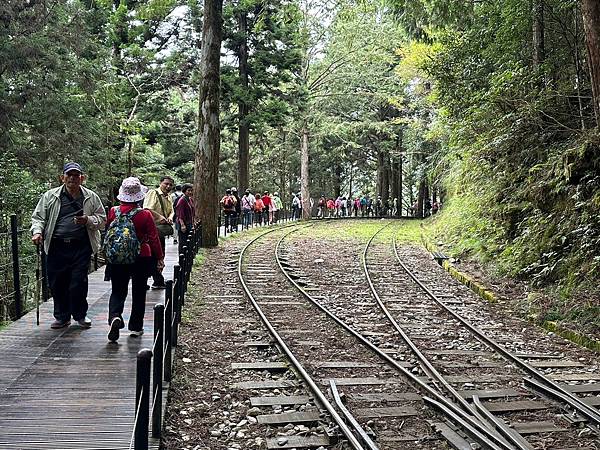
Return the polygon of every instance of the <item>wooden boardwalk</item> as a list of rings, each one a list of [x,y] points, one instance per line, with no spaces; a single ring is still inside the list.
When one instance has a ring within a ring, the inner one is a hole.
[[[88,315],[94,323],[90,329],[83,329],[77,325],[58,330],[51,330],[49,326],[53,320],[51,300],[40,307],[40,327],[36,326],[36,312],[32,311],[0,332],[0,450],[30,449],[57,449],[116,450],[129,449],[134,420],[136,353],[143,348],[152,348],[153,340],[152,308],[157,303],[164,302],[164,290],[148,291],[144,329],[146,333],[140,338],[131,338],[125,329],[117,343],[108,343],[106,336],[108,330],[107,317],[110,282],[103,281],[104,272],[103,268],[89,275],[89,307]],[[167,242],[165,278],[171,280],[176,257],[176,246]],[[129,298],[126,303],[124,317],[127,324],[131,304]],[[150,448],[158,449],[159,441],[150,439]]]

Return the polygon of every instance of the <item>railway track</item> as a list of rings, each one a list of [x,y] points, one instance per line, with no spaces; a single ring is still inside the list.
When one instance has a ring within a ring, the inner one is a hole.
[[[300,448],[313,447],[304,436],[294,436],[293,440],[285,438],[285,428],[288,424],[319,423],[317,428],[325,432],[311,436],[314,442],[329,448],[380,449],[371,439],[368,421],[374,415],[386,421],[388,430],[410,441],[426,434],[431,440],[419,448],[449,448],[439,440],[426,420],[434,420],[433,414],[423,408],[421,399],[411,385],[399,378],[376,357],[364,355],[364,348],[351,336],[334,326],[329,318],[307,301],[300,292],[293,288],[273,257],[281,237],[280,232],[258,237],[241,251],[238,260],[238,275],[246,293],[273,340],[265,342],[266,336],[256,336],[254,346],[276,345],[290,365],[293,372],[307,389],[306,395],[299,399],[286,395],[264,395],[256,404],[291,404],[295,410],[273,415],[269,414],[259,415],[257,422],[279,428],[270,442],[273,448]],[[362,395],[380,397],[395,395],[409,402],[402,408],[375,409],[371,408],[349,411],[335,404],[337,398],[332,394],[338,390],[356,390],[360,386]],[[289,264],[283,256],[278,262],[284,266]]]
[[[298,279],[302,276],[295,272],[293,265],[279,248],[286,235],[277,240],[263,235],[250,242],[240,253],[238,261],[238,275],[248,297],[279,348],[293,367],[294,371],[308,388],[313,399],[313,404],[305,404],[306,398],[295,405],[303,410],[267,417],[259,416],[259,423],[287,425],[308,419],[326,421],[320,429],[341,431],[343,439],[339,446],[352,448],[400,448],[406,445],[417,448],[472,448],[470,443],[478,442],[481,447],[494,449],[511,448],[500,436],[454,404],[410,371],[414,367],[410,362],[395,360],[322,305]],[[272,448],[300,448],[304,444],[296,439],[292,444],[284,438],[271,442]],[[260,402],[270,405],[293,401],[285,395]],[[342,389],[344,397],[352,399],[353,405],[350,409],[343,405],[335,393]],[[454,431],[459,427],[472,441],[467,441]],[[288,280],[296,286],[297,291],[289,291]],[[255,341],[256,346],[267,346],[271,343]],[[314,436],[322,442],[331,436]],[[277,265],[273,264],[272,251],[276,254]],[[285,435],[285,428],[274,434]],[[371,428],[375,423],[378,429],[376,434]],[[346,416],[343,422],[338,411]],[[375,444],[367,432],[374,435]],[[425,409],[424,402],[433,407]],[[308,341],[305,336],[307,332],[311,336]],[[365,352],[365,345],[371,352]],[[256,369],[261,363],[254,363]]]
[[[235,258],[237,274],[244,291],[266,328],[255,330],[247,345],[256,348],[255,361],[235,363],[235,368],[262,374],[245,385],[258,395],[250,398],[251,405],[258,411],[258,422],[267,425],[268,448],[338,448],[393,449],[411,447],[427,449],[450,448],[540,449],[599,449],[595,424],[597,370],[584,363],[584,358],[566,359],[540,335],[536,341],[524,328],[522,337],[503,330],[494,317],[481,311],[475,298],[461,286],[449,282],[446,274],[428,261],[423,269],[423,253],[416,249],[397,246],[389,237],[393,230],[382,228],[367,241],[360,256],[355,252],[336,252],[335,266],[346,265],[348,283],[326,282],[327,270],[306,270],[308,258],[290,235],[299,228],[295,225],[289,230],[271,230],[248,243]],[[525,383],[522,365],[501,354],[481,336],[474,337],[460,320],[441,307],[446,303],[492,338],[513,352],[534,371],[525,375],[533,381]],[[547,389],[556,383],[562,391],[585,393],[569,403],[550,396]],[[580,403],[591,408],[576,410]],[[285,383],[268,382],[278,378]]]
[[[313,284],[320,286],[323,303],[351,322],[354,329],[370,335],[372,342],[383,347],[397,360],[408,361],[413,365],[412,370],[429,383],[490,427],[503,438],[505,444],[514,448],[598,449],[598,441],[593,429],[595,409],[574,415],[572,405],[550,400],[524,385],[521,365],[505,359],[462,328],[461,322],[447,315],[434,313],[439,306],[400,268],[394,249],[389,242],[379,243],[375,235],[365,247],[363,253],[363,264],[356,264],[356,253],[347,255],[337,251],[335,263],[346,267],[345,279],[352,280],[350,286],[338,285],[333,288],[320,275],[327,269],[306,274]],[[546,372],[555,373],[554,379],[563,380],[576,386],[567,390],[594,392],[597,386],[593,382],[581,383],[581,380],[595,380],[597,376],[597,365],[586,365],[582,361],[559,359],[560,355],[548,351],[549,344],[537,345],[545,339],[543,334],[536,345],[530,337],[526,349],[512,333],[504,337],[514,345],[520,346],[522,355],[527,356],[535,370],[526,376],[537,376],[537,384],[543,383],[554,384],[539,377]],[[453,304],[470,303],[471,314],[479,312],[474,296],[453,284],[452,289],[461,292],[459,299],[455,292],[448,292],[448,276],[434,265],[419,274],[429,281],[435,276],[438,295]],[[366,270],[369,265],[372,272],[370,284],[376,292],[380,292],[380,304],[389,308],[388,313],[374,312],[373,293],[365,293],[356,282],[358,269]],[[290,247],[300,265],[306,266],[309,257]],[[418,267],[424,255],[413,250],[412,262]],[[481,321],[493,328],[499,322],[489,315]],[[588,395],[583,404],[592,406],[599,399]],[[352,310],[348,310],[348,296],[353,296]],[[390,318],[397,324],[390,332]],[[349,294],[340,293],[340,287],[345,287]],[[591,429],[582,427],[585,418]]]

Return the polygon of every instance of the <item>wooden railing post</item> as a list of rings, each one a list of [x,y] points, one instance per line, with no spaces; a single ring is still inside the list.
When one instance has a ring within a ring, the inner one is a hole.
[[[136,415],[134,437],[134,450],[148,450],[148,437],[150,385],[150,374],[152,358],[152,351],[148,349],[143,349],[138,352],[137,357],[136,386]]]

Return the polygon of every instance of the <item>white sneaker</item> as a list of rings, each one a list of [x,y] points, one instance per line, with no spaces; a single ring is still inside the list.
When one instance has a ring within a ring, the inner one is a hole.
[[[144,329],[137,331],[130,331],[130,336],[133,337],[139,337],[143,335],[144,333]]]

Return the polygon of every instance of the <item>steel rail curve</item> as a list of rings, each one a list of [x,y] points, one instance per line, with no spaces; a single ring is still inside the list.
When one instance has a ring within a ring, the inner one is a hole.
[[[264,324],[267,328],[296,371],[308,386],[318,400],[327,410],[351,445],[356,450],[364,450],[364,448],[326,397],[285,343],[281,336],[277,332],[261,309],[244,280],[242,273],[242,263],[244,254],[251,245],[266,235],[276,231],[280,231],[281,227],[277,229],[273,229],[261,234],[247,243],[242,249],[238,258],[238,277],[245,293],[254,308]]]
[[[381,299],[375,287],[369,272],[367,264],[367,253],[374,239],[386,228],[391,224],[387,224],[374,233],[365,246],[362,255],[362,267],[370,289],[373,296],[378,306],[392,326],[398,333],[418,360],[425,373],[436,382],[443,386],[443,389],[453,397],[456,402],[467,412],[476,418],[484,426],[501,442],[508,446],[514,445],[521,450],[532,450],[531,445],[524,445],[521,439],[516,439],[512,433],[507,433],[505,428],[498,426],[497,422],[490,423],[487,417],[482,414],[475,406],[471,404],[464,398],[460,394],[444,377],[433,365],[427,357],[423,354],[415,343],[410,338],[394,318]],[[512,444],[508,442],[512,440]]]
[[[397,250],[395,237],[393,241],[394,252],[397,260],[406,273],[424,290],[427,295],[452,316],[472,332],[482,342],[500,354],[508,361],[516,364],[529,375],[542,384],[546,386],[556,393],[562,394],[556,397],[561,399],[592,422],[597,428],[600,424],[600,412],[599,412],[583,402],[577,397],[565,389],[553,380],[547,377],[541,372],[517,356],[489,337],[483,332],[450,308],[420,281],[416,277],[402,261]]]
[[[408,370],[400,365],[397,361],[377,348],[373,343],[360,333],[352,328],[328,309],[310,295],[304,288],[297,283],[284,267],[279,256],[279,249],[284,239],[298,229],[294,229],[284,234],[279,241],[276,248],[276,259],[281,271],[292,284],[301,292],[303,296],[340,326],[355,337],[363,344],[392,367],[397,370],[432,397],[437,406],[451,418],[460,417],[461,421],[461,427],[484,448],[492,450],[514,450],[514,447],[501,439],[486,426],[471,416],[466,413],[449,399],[445,397],[439,392],[417,377]]]

